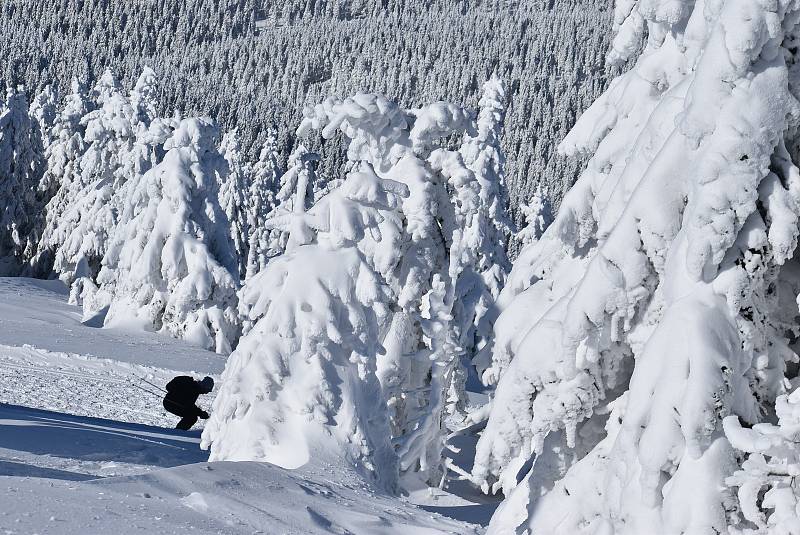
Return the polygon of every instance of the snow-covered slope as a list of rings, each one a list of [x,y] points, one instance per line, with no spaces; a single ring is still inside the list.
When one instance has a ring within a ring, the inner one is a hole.
[[[19,279],[0,279],[0,522],[0,533],[101,534],[155,533],[374,534],[399,534],[479,533],[481,527],[438,515],[437,510],[454,517],[486,521],[493,507],[475,506],[442,493],[434,497],[415,492],[412,501],[431,504],[421,509],[405,500],[378,492],[356,474],[314,459],[300,470],[285,470],[267,463],[206,463],[207,453],[199,449],[200,430],[183,433],[171,429],[177,418],[164,412],[159,398],[143,389],[156,390],[138,377],[162,387],[171,376],[194,369],[194,375],[218,375],[225,361],[220,356],[156,334],[103,329],[82,324],[80,308],[66,304],[67,295],[61,283]],[[214,394],[199,402],[209,408]]]
[[[479,528],[442,517],[370,489],[358,475],[336,471],[330,466],[312,464],[294,472],[262,463],[204,463],[197,432],[187,433],[89,418],[82,418],[0,404],[0,533],[101,534],[154,533],[291,534],[402,534],[477,533]]]
[[[0,402],[123,421],[170,427],[174,426],[177,418],[165,412],[161,404],[159,391],[174,375],[185,374],[201,377],[207,375],[218,378],[224,366],[224,358],[178,341],[166,335],[98,327],[103,322],[81,322],[82,314],[80,307],[68,305],[66,290],[61,282],[18,278],[0,278]],[[200,406],[209,408],[213,399],[214,394],[199,399]]]
[[[98,358],[110,358],[117,361],[178,370],[219,373],[224,369],[225,359],[217,354],[194,347],[174,339],[167,335],[110,328],[100,329],[103,320],[82,322],[82,308],[67,304],[67,290],[61,282],[21,278],[0,278],[0,345],[11,346],[29,345],[42,350],[72,353]]]
[[[112,420],[79,416],[0,403],[0,476],[54,479],[68,481],[80,481],[117,476],[129,476],[143,474],[159,469],[207,461],[207,454],[198,448],[199,431],[184,432],[139,424],[124,423]],[[15,483],[7,479],[6,486],[15,487]],[[0,510],[5,509],[5,502],[0,501]]]

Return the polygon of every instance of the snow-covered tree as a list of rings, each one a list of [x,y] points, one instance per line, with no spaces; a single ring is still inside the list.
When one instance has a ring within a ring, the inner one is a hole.
[[[568,155],[592,155],[586,170],[565,198],[554,221],[538,242],[521,252],[497,305],[503,311],[496,324],[492,368],[499,378],[488,422],[478,445],[472,477],[488,491],[502,488],[507,498],[492,520],[489,533],[595,534],[776,532],[769,526],[786,526],[797,495],[791,484],[779,482],[780,474],[758,473],[766,465],[787,466],[793,455],[787,446],[771,448],[765,439],[742,439],[743,428],[753,426],[753,435],[792,433],[788,393],[798,358],[789,346],[796,341],[797,285],[795,252],[800,218],[800,173],[790,157],[800,116],[795,38],[800,9],[796,0],[705,2],[618,1],[610,62],[636,61],[581,118],[560,147]],[[770,421],[778,410],[782,432],[758,425]],[[532,467],[519,483],[517,473],[532,459]]]
[[[381,181],[374,174],[351,172],[343,185],[310,210],[287,213],[273,223],[291,235],[300,227],[298,219],[304,219],[303,238],[289,237],[293,245],[286,253],[270,261],[262,271],[248,279],[240,295],[240,313],[253,325],[229,358],[212,415],[204,431],[202,445],[211,448],[211,460],[258,460],[295,468],[313,461],[351,467],[386,489],[394,490],[397,478],[397,459],[391,444],[387,413],[376,371],[376,358],[380,351],[380,334],[390,315],[390,294],[357,244],[366,239],[376,239],[369,229],[383,219],[380,212],[391,212],[406,189],[394,183]],[[377,238],[373,245],[392,251],[391,233]],[[304,198],[307,183],[296,180],[297,194]]]
[[[162,145],[167,153],[158,165],[128,183],[119,222],[103,261],[98,280],[101,286],[90,297],[95,306],[110,305],[105,321],[106,325],[132,323],[140,327],[168,333],[219,353],[229,353],[238,336],[235,293],[238,285],[236,259],[228,231],[228,222],[218,203],[217,174],[225,168],[225,161],[217,150],[217,128],[210,120],[193,118],[181,121],[173,131],[161,129],[170,136]]]
[[[279,177],[283,175],[280,170],[277,137],[275,130],[270,130],[260,153],[259,159],[251,168],[251,182],[248,194],[247,213],[247,223],[250,230],[246,274],[246,278],[253,276],[264,268],[271,257],[275,256],[286,246],[273,243],[277,230],[266,228],[266,221],[270,214],[275,208],[277,203],[275,195],[279,188]]]
[[[29,114],[41,139],[41,146],[46,149],[52,140],[51,135],[51,131],[56,121],[58,114],[58,99],[57,94],[52,85],[48,85],[31,101]]]
[[[318,154],[308,151],[301,143],[290,156],[288,163],[288,170],[279,178],[280,188],[275,197],[277,205],[266,217],[264,229],[260,232],[259,241],[263,256],[267,259],[280,254],[284,251],[308,242],[311,238],[311,229],[307,227],[304,215],[308,207],[314,203],[315,193],[314,185],[316,184],[315,167],[320,158]],[[288,220],[293,223],[284,225]],[[277,225],[269,221],[279,222]]]
[[[86,89],[77,79],[73,79],[70,94],[66,97],[63,109],[59,112],[49,135],[51,140],[45,151],[47,167],[38,187],[48,200],[44,210],[44,220],[34,261],[34,269],[41,274],[49,274],[53,267],[55,250],[65,239],[60,227],[62,217],[72,204],[77,201],[77,196],[81,188],[79,165],[79,160],[85,149],[84,137],[85,125],[81,124],[81,119],[89,110],[92,104],[88,99]]]
[[[737,416],[727,416],[723,422],[724,432],[734,448],[748,455],[739,469],[725,480],[727,484],[737,489],[741,518],[737,519],[749,522],[750,526],[733,532],[744,535],[791,534],[800,532],[800,449],[800,389],[796,389],[789,395],[781,395],[776,400],[775,409],[778,420],[777,425],[766,423],[755,424],[751,429],[743,428]]]
[[[95,280],[117,222],[120,198],[116,195],[129,178],[126,160],[133,155],[137,132],[146,126],[140,124],[128,97],[124,94],[108,70],[96,88],[99,107],[83,116],[80,121],[84,133],[83,142],[85,146],[70,181],[62,183],[63,193],[57,193],[53,200],[62,204],[51,202],[50,208],[54,210],[44,234],[48,241],[47,246],[54,250],[54,269],[69,285],[78,277],[86,277]]]
[[[40,179],[44,171],[44,163],[40,136],[30,117],[27,97],[23,89],[15,89],[9,88],[3,105],[0,109],[0,274],[17,274],[34,250],[36,237],[32,235],[37,214],[41,208],[38,204],[37,191]]]
[[[51,256],[53,270],[69,285],[79,278],[87,278],[89,283],[94,283],[119,217],[126,192],[125,184],[134,177],[142,175],[163,156],[162,144],[170,134],[170,121],[153,121],[155,82],[152,70],[145,68],[130,96],[124,93],[109,70],[94,89],[96,101],[88,101],[82,88],[76,81],[56,128],[58,137],[48,150],[49,168],[41,185],[55,190],[47,207],[44,229],[39,246],[38,263],[45,265]],[[74,299],[79,303],[85,280],[74,289]]]
[[[467,167],[472,171],[479,186],[479,197],[469,208],[473,220],[466,222],[464,232],[469,242],[465,248],[472,257],[464,260],[464,268],[456,284],[455,317],[459,346],[468,359],[474,359],[477,352],[483,350],[490,341],[493,322],[497,316],[494,304],[504,284],[511,266],[506,251],[512,224],[507,216],[508,200],[505,182],[505,158],[501,146],[506,100],[505,84],[494,74],[484,85],[484,91],[479,103],[479,112],[477,120],[477,135],[466,137],[459,150]]]
[[[145,66],[130,94],[130,101],[136,115],[136,121],[149,125],[152,121],[158,117],[157,109],[158,105],[158,83],[156,75],[152,68]]]
[[[520,206],[520,210],[524,219],[524,224],[520,230],[514,235],[514,239],[517,243],[517,248],[520,250],[527,248],[540,239],[547,227],[552,223],[553,217],[552,208],[546,187],[539,186],[536,190],[527,203]]]
[[[121,86],[117,78],[114,73],[112,68],[106,67],[103,73],[92,90],[92,98],[99,106],[103,106],[107,100],[121,91]]]
[[[480,185],[458,151],[446,150],[441,139],[465,134],[477,135],[470,113],[458,106],[442,102],[407,111],[381,95],[358,94],[345,100],[330,98],[319,105],[305,110],[305,118],[297,132],[301,135],[318,128],[326,139],[341,131],[349,140],[348,157],[353,167],[408,187],[409,194],[388,221],[393,222],[373,231],[394,246],[391,251],[373,249],[369,240],[359,244],[375,270],[389,285],[393,302],[391,321],[382,334],[381,342],[386,351],[378,360],[378,374],[390,412],[391,428],[403,471],[418,472],[428,483],[441,484],[448,463],[443,454],[448,433],[445,420],[459,411],[463,402],[464,374],[453,315],[457,281],[464,270],[474,263],[476,249],[471,240],[478,234],[473,227],[476,222]]]
[[[243,279],[246,275],[249,252],[249,244],[250,228],[248,220],[248,194],[250,190],[249,177],[249,171],[241,153],[238,135],[235,129],[224,135],[219,149],[228,167],[220,174],[219,197],[219,203],[225,213],[230,225],[230,233],[237,259],[239,276]]]

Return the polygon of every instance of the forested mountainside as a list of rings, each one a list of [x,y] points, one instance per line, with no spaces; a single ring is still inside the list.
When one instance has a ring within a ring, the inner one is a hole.
[[[179,109],[189,114],[209,114],[226,130],[238,127],[244,152],[251,160],[257,157],[270,125],[277,128],[283,164],[288,158],[303,105],[319,103],[330,95],[348,95],[360,90],[391,95],[408,108],[439,99],[458,101],[475,108],[482,84],[494,70],[506,81],[510,99],[503,143],[508,159],[507,173],[513,214],[519,219],[518,206],[531,195],[539,183],[546,185],[556,207],[583,163],[557,156],[555,148],[579,115],[603,91],[607,80],[604,62],[612,16],[610,3],[596,0],[459,1],[455,0],[301,0],[145,0],[127,3],[107,0],[6,0],[0,4],[0,56],[4,58],[2,77],[7,85],[25,85],[32,96],[48,84],[55,83],[61,95],[68,93],[72,76],[96,81],[108,66],[130,87],[147,64],[157,72],[160,114]],[[319,171],[328,175],[346,162],[339,142],[330,144]]]

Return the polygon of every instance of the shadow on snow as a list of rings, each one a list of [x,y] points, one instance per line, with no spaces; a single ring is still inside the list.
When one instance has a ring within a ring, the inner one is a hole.
[[[163,468],[207,461],[208,453],[199,449],[199,431],[186,432],[96,418],[76,416],[0,403],[0,476],[33,477],[72,480],[77,481],[96,478],[90,475],[28,464],[20,461],[20,457],[2,458],[9,453],[18,452],[23,455],[46,456],[75,460],[79,463],[122,463]]]

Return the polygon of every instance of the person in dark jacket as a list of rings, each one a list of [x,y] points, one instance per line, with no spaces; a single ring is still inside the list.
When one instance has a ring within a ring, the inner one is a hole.
[[[177,424],[175,429],[188,430],[197,422],[198,418],[207,419],[209,414],[195,405],[199,395],[210,393],[215,383],[211,377],[206,377],[200,382],[189,376],[176,376],[166,386],[167,393],[163,401],[164,408],[169,412],[182,418]]]

